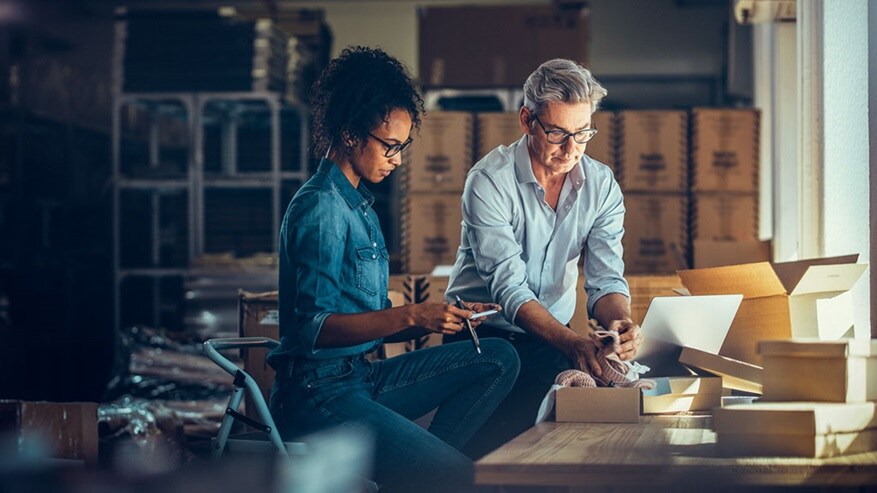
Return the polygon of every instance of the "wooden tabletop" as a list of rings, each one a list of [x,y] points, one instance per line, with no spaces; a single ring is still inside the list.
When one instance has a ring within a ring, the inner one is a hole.
[[[846,486],[877,485],[877,452],[852,455],[829,459],[782,458],[735,458],[719,457],[716,452],[716,436],[710,429],[710,416],[654,416],[642,417],[639,424],[544,423],[537,425],[476,463],[476,483],[486,485],[596,486],[706,484],[728,484],[778,486],[804,485],[813,486]]]

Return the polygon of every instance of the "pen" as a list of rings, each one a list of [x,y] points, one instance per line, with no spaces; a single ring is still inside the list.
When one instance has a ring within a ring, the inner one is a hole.
[[[464,319],[464,323],[468,329],[472,337],[473,344],[477,352],[481,355],[480,343],[479,339],[469,319]],[[456,306],[461,309],[466,310],[460,297],[456,295]]]

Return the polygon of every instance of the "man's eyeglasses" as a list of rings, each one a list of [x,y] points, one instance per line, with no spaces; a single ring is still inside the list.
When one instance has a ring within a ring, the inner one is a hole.
[[[577,144],[584,144],[590,141],[597,133],[597,129],[592,121],[592,128],[584,129],[574,133],[570,133],[560,129],[547,130],[536,115],[535,119],[546,135],[548,142],[560,145],[564,145],[571,136]]]
[[[371,133],[367,134],[382,144],[386,148],[386,152],[384,154],[385,157],[391,157],[408,148],[413,141],[413,139],[409,137],[406,141],[400,144],[392,144],[385,141]]]

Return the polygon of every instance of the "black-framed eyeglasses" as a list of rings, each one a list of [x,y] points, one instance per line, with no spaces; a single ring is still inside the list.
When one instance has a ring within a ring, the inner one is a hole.
[[[584,144],[588,142],[596,135],[598,130],[593,122],[591,128],[585,129],[572,133],[559,129],[547,130],[536,115],[535,119],[546,135],[548,142],[559,145],[564,145],[571,136],[577,144]]]
[[[409,137],[406,141],[400,144],[392,144],[385,141],[371,133],[367,134],[382,144],[386,148],[386,152],[384,154],[385,157],[391,157],[408,148],[413,141],[413,139]]]

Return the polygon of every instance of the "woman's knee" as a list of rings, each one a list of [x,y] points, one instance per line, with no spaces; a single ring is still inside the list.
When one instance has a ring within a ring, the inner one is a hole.
[[[495,338],[487,338],[482,340],[482,347],[484,356],[495,361],[501,366],[503,374],[510,374],[513,378],[516,377],[520,369],[520,360],[517,351],[513,345],[504,339]]]

